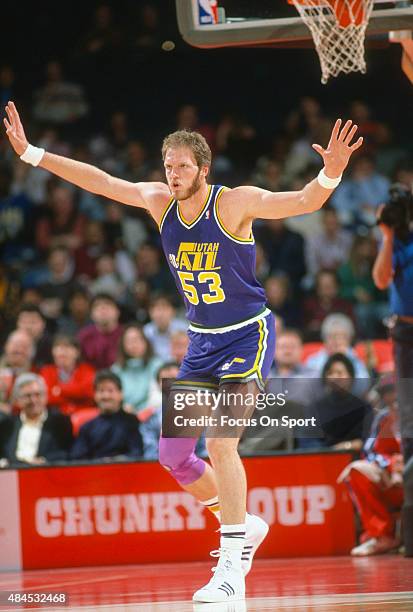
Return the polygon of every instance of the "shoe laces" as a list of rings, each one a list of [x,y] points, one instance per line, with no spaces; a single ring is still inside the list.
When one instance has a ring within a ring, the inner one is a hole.
[[[222,557],[227,557],[228,559],[228,554],[225,554],[224,549],[220,548],[210,551],[210,556],[214,558],[219,558],[219,560],[217,565],[211,568],[211,571],[214,573],[214,577],[219,576],[217,575],[221,574],[225,576],[225,572],[228,568],[225,567],[225,561],[221,561]]]

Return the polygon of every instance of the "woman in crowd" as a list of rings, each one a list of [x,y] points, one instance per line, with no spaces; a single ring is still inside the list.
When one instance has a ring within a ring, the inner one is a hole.
[[[147,406],[151,382],[155,379],[157,370],[161,364],[161,360],[153,356],[153,350],[149,341],[145,336],[142,329],[138,324],[133,323],[126,326],[120,338],[118,358],[116,363],[110,368],[121,378],[124,398],[124,409],[135,412],[139,415],[139,412]]]
[[[303,448],[325,447],[343,450],[360,451],[370,428],[373,413],[370,404],[352,392],[355,379],[355,371],[351,360],[345,355],[341,353],[335,353],[329,357],[322,371],[322,379],[324,391],[320,398],[311,404],[308,409],[311,414],[316,420],[316,428],[302,433],[298,445]]]
[[[70,415],[79,410],[94,406],[94,394],[93,383],[95,375],[95,369],[91,364],[79,361],[80,349],[77,341],[69,335],[59,334],[54,337],[52,348],[53,363],[40,369],[40,373],[46,382],[48,393],[48,405],[58,407],[62,413]]]

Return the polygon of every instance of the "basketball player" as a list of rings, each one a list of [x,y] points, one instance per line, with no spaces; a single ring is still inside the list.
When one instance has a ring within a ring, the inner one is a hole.
[[[362,145],[362,137],[353,142],[358,127],[349,120],[343,126],[340,119],[336,121],[327,148],[314,143],[313,147],[321,156],[325,164],[318,176],[298,192],[274,193],[252,186],[244,186],[232,189],[207,184],[211,161],[211,151],[205,139],[197,132],[177,131],[164,139],[162,151],[167,182],[131,183],[114,177],[90,165],[46,152],[29,144],[14,103],[10,101],[6,107],[7,118],[4,122],[11,145],[23,161],[45,169],[83,189],[121,203],[147,209],[158,225],[167,261],[185,303],[189,325],[190,344],[176,383],[188,389],[218,386],[231,393],[252,385],[256,391],[268,375],[273,358],[275,339],[273,316],[266,306],[265,294],[255,275],[255,248],[251,225],[254,219],[277,219],[318,211],[339,183],[352,153]],[[238,437],[215,437],[206,440],[212,468],[194,454],[196,438],[160,438],[160,462],[182,486],[216,514],[221,521],[219,560],[210,582],[194,594],[194,601],[219,602],[243,599],[245,595],[245,575],[250,569],[253,555],[267,533],[268,527],[260,518],[246,514],[246,476],[237,451]]]

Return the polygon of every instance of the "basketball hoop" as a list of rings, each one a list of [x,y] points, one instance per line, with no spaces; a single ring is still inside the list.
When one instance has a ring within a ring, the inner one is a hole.
[[[340,72],[347,73],[355,71],[367,72],[364,54],[364,43],[366,30],[373,6],[374,0],[288,0],[289,4],[294,4],[301,17],[311,32],[320,61],[322,74],[322,83],[326,83],[331,76],[337,76]]]

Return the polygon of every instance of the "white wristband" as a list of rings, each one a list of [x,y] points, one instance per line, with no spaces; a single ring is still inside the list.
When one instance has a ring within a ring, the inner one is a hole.
[[[333,178],[327,177],[324,171],[324,168],[322,168],[319,173],[317,179],[319,183],[323,188],[328,189],[335,189],[339,184],[341,180],[342,176],[342,174],[338,177],[337,178]]]
[[[20,157],[21,160],[34,166],[38,166],[44,155],[45,151],[43,148],[34,147],[29,143],[24,153]]]

